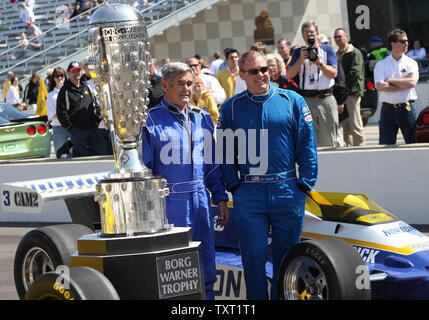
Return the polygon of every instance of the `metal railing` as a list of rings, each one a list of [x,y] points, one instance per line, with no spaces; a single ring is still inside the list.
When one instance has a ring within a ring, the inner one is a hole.
[[[51,56],[50,53],[55,50],[62,48],[65,43],[68,43],[70,52],[66,54],[69,56],[87,48],[87,43],[88,21],[84,21],[87,23],[81,27],[77,33],[75,28],[70,28],[70,37],[58,42],[54,41],[53,44],[20,61],[13,65],[9,65],[0,71],[0,77],[4,78],[9,70],[21,76],[21,84],[25,84],[29,79],[34,68],[38,68],[37,73],[40,69],[47,70],[53,63],[58,64],[70,57],[59,58]],[[153,35],[163,31],[164,29],[185,19],[215,3],[219,2],[219,0],[162,0],[155,3],[149,2],[149,5],[140,10],[149,29],[150,25],[156,25],[151,29]],[[69,20],[46,31],[44,37],[56,30],[63,28],[65,24],[75,21],[79,21],[79,17],[86,15],[97,8],[91,8],[91,9]],[[29,71],[23,72],[16,72],[14,70],[22,66],[29,68]],[[18,45],[1,53],[2,55],[8,52],[14,52],[12,51],[20,46]],[[176,13],[178,17],[169,22],[167,18]],[[192,4],[195,8],[186,12],[186,8],[190,7]],[[41,61],[35,59],[41,57]],[[41,69],[40,64],[44,65]]]
[[[6,68],[0,71],[0,75],[5,74],[13,69],[22,65],[27,65],[30,60],[36,57],[42,56],[46,58],[46,52],[53,48],[58,47],[55,43],[51,46],[47,47],[45,46],[43,50],[36,52],[32,55],[19,61],[12,65],[12,61],[15,62],[11,57],[16,50],[20,47],[20,44],[1,52],[0,51],[0,55],[7,57],[0,62],[6,61]],[[75,28],[69,28],[69,33],[71,34],[77,31],[80,34],[82,30],[87,32],[88,28],[88,21],[81,21],[82,17],[88,15],[97,8],[95,7],[72,18],[43,32],[43,35],[38,37],[42,39],[45,38],[55,31],[58,30],[67,30],[66,27],[72,23],[77,22]],[[37,37],[33,37],[27,40],[30,42]],[[69,39],[73,39],[77,36],[75,35]],[[25,50],[32,51],[31,49],[27,49]],[[55,33],[53,37],[55,40]]]
[[[88,25],[89,19],[84,19],[82,18],[90,14],[98,7],[94,7],[74,17],[43,32],[43,36],[38,38],[52,39],[53,41],[52,45],[46,46],[45,44],[43,50],[34,52],[33,54],[17,61],[11,58],[12,54],[21,46],[19,44],[0,53],[0,55],[6,58],[0,62],[5,64],[4,68],[0,71],[0,76],[7,74],[7,72],[12,71],[22,66],[30,68],[30,71],[24,73],[33,73],[31,63],[36,58],[42,58],[42,62],[37,60],[38,64],[50,65],[53,59],[47,54],[54,49],[60,48],[62,44],[71,42],[75,45],[70,47],[70,51],[77,51],[86,47],[87,47],[87,38],[83,35],[88,33]],[[163,0],[155,4],[151,4],[140,11],[143,13],[150,11],[167,3],[170,0]],[[63,33],[71,35],[66,39],[57,42],[55,40],[55,31],[59,30],[70,30]],[[70,24],[74,24],[75,27],[67,28]],[[30,42],[37,37],[33,37],[27,40]],[[29,52],[33,51],[30,49],[25,49]],[[160,17],[159,13],[157,18]],[[19,74],[21,72],[15,72]]]

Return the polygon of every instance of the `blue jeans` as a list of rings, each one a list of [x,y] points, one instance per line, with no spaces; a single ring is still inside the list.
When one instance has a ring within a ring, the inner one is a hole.
[[[415,133],[416,113],[415,104],[413,103],[410,104],[411,110],[409,111],[404,107],[395,108],[392,106],[383,103],[380,116],[379,127],[379,144],[396,144],[396,140],[398,129],[400,129],[406,144],[415,143]]]
[[[73,125],[70,132],[73,146],[73,157],[91,156],[100,155],[108,155],[108,147],[105,140],[101,135],[98,128],[94,128],[86,130],[80,129]]]
[[[61,126],[52,126],[53,130],[53,140],[55,152],[56,153],[61,146],[63,146],[66,141],[71,139],[70,134],[66,129]],[[71,154],[68,156],[66,157],[71,157]]]
[[[271,246],[272,251],[271,255],[273,266],[273,275],[271,289],[271,300],[278,300],[278,275],[282,259],[292,246],[299,242],[302,230],[305,211],[305,194],[297,189],[296,183],[294,179],[289,183],[243,183],[234,193],[234,212],[233,216],[239,240],[246,285],[247,300],[268,300],[266,268],[268,249],[267,241],[270,228],[272,241]]]

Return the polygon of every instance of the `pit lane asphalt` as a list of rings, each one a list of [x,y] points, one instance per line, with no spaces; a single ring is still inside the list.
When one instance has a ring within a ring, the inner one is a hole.
[[[0,223],[0,300],[19,300],[15,287],[14,279],[13,266],[15,253],[20,240],[26,233],[40,226],[24,226],[2,223]],[[429,226],[414,226],[420,231],[429,237]]]

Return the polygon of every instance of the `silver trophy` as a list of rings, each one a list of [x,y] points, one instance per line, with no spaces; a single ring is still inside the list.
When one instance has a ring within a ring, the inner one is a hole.
[[[106,129],[109,129],[114,151],[115,167],[106,179],[99,181],[96,188],[95,200],[99,202],[103,237],[121,235],[132,236],[138,234],[154,233],[170,229],[166,217],[165,201],[164,197],[168,195],[167,181],[159,176],[153,176],[150,170],[144,166],[139,157],[138,146],[141,136],[141,127],[146,125],[148,85],[151,65],[150,44],[148,40],[147,29],[142,16],[137,9],[125,3],[114,2],[104,4],[93,13],[90,20],[88,66],[97,76],[94,80],[96,93],[106,124]]]

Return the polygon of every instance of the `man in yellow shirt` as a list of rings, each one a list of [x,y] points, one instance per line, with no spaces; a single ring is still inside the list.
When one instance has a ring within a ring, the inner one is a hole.
[[[6,100],[6,98],[8,90],[11,84],[10,80],[11,80],[14,75],[14,73],[10,71],[9,70],[7,79],[4,81],[3,86],[3,98],[5,102]]]
[[[226,99],[228,99],[235,95],[235,86],[237,79],[239,71],[238,63],[239,57],[239,52],[235,49],[231,49],[227,48],[224,52],[226,60],[228,64],[228,68],[222,70],[217,73],[216,77],[221,85],[224,89],[226,94]]]

